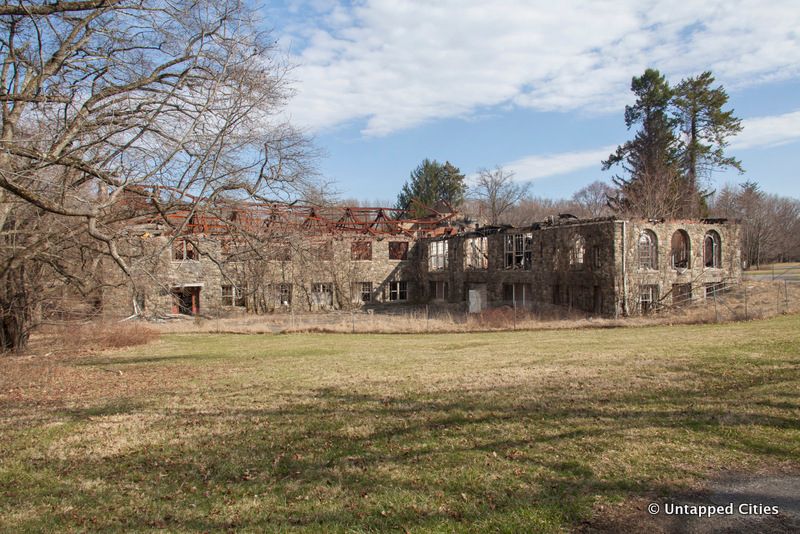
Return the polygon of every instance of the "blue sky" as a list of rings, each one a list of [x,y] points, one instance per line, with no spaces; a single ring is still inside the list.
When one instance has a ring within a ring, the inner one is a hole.
[[[323,176],[334,182],[342,197],[392,203],[411,170],[425,158],[451,161],[467,174],[500,165],[514,171],[518,180],[532,182],[535,196],[565,197],[596,179],[610,180],[612,172],[601,172],[599,161],[633,134],[624,127],[623,110],[631,101],[630,80],[648,67],[658,68],[673,82],[709,69],[730,94],[729,105],[743,121],[744,131],[731,141],[729,153],[741,159],[747,174],[725,172],[712,176],[712,187],[754,179],[766,191],[800,198],[798,171],[800,144],[800,3],[793,1],[705,1],[701,2],[593,1],[542,2],[527,0],[478,1],[470,0],[415,1],[381,0],[342,2],[322,0],[286,0],[264,7],[264,18],[295,67],[289,74],[296,93],[287,110],[292,122],[310,132],[326,155],[317,164]]]

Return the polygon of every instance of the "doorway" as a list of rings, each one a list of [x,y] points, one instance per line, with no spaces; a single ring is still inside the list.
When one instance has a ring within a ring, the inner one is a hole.
[[[187,315],[197,315],[200,311],[200,292],[201,288],[197,286],[184,286],[182,287],[176,287],[172,289],[173,305],[173,313]]]

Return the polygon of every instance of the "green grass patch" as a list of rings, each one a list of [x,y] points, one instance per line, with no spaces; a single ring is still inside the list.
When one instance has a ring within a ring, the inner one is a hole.
[[[445,532],[560,532],[590,517],[595,506],[643,495],[667,496],[726,468],[755,469],[797,466],[800,456],[800,318],[796,315],[762,321],[713,325],[558,331],[408,335],[172,335],[154,344],[89,357],[0,360],[0,531],[102,530],[376,532],[390,530]]]

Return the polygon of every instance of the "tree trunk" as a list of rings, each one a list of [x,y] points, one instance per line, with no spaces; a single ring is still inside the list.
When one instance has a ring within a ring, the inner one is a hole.
[[[27,345],[29,336],[24,314],[16,313],[4,313],[0,325],[0,346],[3,351],[22,351]]]

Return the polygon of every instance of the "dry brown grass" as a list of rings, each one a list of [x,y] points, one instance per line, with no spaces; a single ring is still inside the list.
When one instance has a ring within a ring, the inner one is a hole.
[[[744,284],[719,296],[716,303],[711,299],[645,316],[622,318],[601,318],[563,307],[544,305],[533,311],[501,307],[487,310],[480,314],[468,314],[461,310],[443,310],[420,308],[409,308],[391,313],[374,313],[342,311],[314,313],[255,315],[214,318],[179,318],[152,325],[162,333],[292,333],[309,332],[332,333],[423,333],[427,332],[450,333],[519,330],[553,330],[581,328],[604,328],[677,324],[701,324],[766,318],[787,313],[800,313],[800,284],[765,281],[748,281]]]
[[[716,302],[711,298],[680,309],[676,309],[665,315],[666,318],[674,318],[681,322],[689,321],[699,323],[722,322],[768,318],[780,315],[800,312],[800,284],[781,281],[765,281],[745,280],[742,284],[735,288],[718,296]]]
[[[371,532],[566,532],[591,520],[596,511],[624,501],[629,506],[677,495],[723,469],[795,471],[800,463],[798,406],[800,314],[767,320],[713,325],[557,331],[412,335],[170,335],[151,345],[89,355],[14,356],[0,361],[0,532],[124,531]]]
[[[161,334],[157,329],[149,325],[138,322],[93,322],[89,323],[70,323],[59,325],[48,325],[39,330],[33,340],[32,349],[36,352],[73,352],[121,348],[146,344],[157,340]]]

